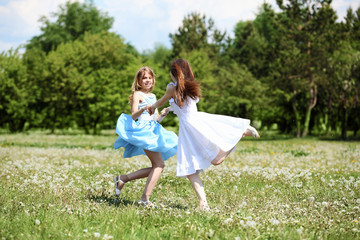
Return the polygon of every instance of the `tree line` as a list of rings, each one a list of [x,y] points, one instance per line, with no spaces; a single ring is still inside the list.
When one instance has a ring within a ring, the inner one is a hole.
[[[360,85],[360,7],[356,10],[349,8],[343,21],[338,21],[330,0],[305,1],[295,0],[286,1],[276,0],[280,11],[275,12],[269,4],[265,3],[260,7],[255,19],[251,21],[239,21],[234,27],[233,37],[217,29],[213,19],[196,12],[187,14],[175,33],[170,33],[171,49],[159,43],[153,49],[141,53],[121,36],[110,31],[114,18],[97,9],[92,3],[68,2],[60,7],[53,21],[45,17],[41,18],[41,34],[30,39],[25,46],[25,52],[21,54],[17,48],[0,53],[0,127],[15,132],[34,128],[51,129],[81,128],[86,132],[96,134],[102,129],[114,128],[118,116],[123,112],[131,113],[128,98],[134,76],[139,67],[146,65],[154,69],[156,76],[155,94],[161,97],[169,80],[169,63],[176,58],[186,58],[192,66],[195,76],[202,86],[202,98],[199,104],[199,110],[208,112],[252,119],[259,128],[266,129],[276,128],[284,133],[291,133],[299,137],[311,134],[328,134],[336,132],[346,139],[348,130],[356,134],[360,127],[359,89]],[[166,117],[163,124],[177,126],[176,117]]]

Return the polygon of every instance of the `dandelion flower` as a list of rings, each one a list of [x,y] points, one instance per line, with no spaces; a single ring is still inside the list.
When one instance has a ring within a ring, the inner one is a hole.
[[[254,221],[249,220],[251,221],[247,221],[247,225],[250,227],[255,228],[256,226],[256,222]]]
[[[276,219],[272,219],[270,220],[271,224],[276,225],[280,224],[280,221]]]
[[[233,220],[232,218],[228,218],[224,220],[224,223],[227,224],[231,223]]]
[[[214,233],[215,232],[211,229],[209,229],[208,235],[210,238],[213,237]]]
[[[103,240],[109,240],[113,239],[113,236],[106,234],[105,234],[103,238]]]
[[[40,223],[40,220],[36,219],[35,222],[36,225],[40,225],[41,221]]]

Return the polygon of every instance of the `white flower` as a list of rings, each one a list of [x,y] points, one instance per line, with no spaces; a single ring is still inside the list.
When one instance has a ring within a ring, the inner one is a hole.
[[[94,232],[94,237],[96,238],[98,238],[102,235],[100,233],[96,232]]]
[[[224,223],[227,224],[232,222],[234,220],[232,218],[228,218],[224,220]]]
[[[113,236],[106,234],[105,234],[103,238],[103,240],[109,240],[113,239]]]
[[[255,228],[256,226],[256,222],[254,221],[247,221],[247,223],[246,224],[250,227]]]
[[[35,222],[36,225],[40,225],[41,221],[40,223],[40,220],[36,219]]]
[[[84,229],[83,232],[86,233],[89,231],[86,229]]]
[[[208,236],[211,238],[214,234],[214,232],[211,228],[208,233]]]
[[[302,233],[302,229],[297,229],[296,231],[300,236]]]
[[[280,224],[280,221],[276,219],[272,219],[270,220],[271,224],[276,225]]]
[[[240,207],[245,207],[247,204],[244,200],[240,205]]]

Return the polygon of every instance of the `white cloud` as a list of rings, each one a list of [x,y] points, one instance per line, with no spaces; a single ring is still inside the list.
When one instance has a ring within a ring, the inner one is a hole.
[[[353,11],[360,7],[360,1],[348,0],[333,0],[332,3],[332,7],[337,11],[338,19],[339,21],[343,21],[347,11],[349,7],[352,7]]]
[[[40,28],[41,24],[38,20],[43,16],[50,17],[50,13],[58,11],[59,5],[67,2],[67,0],[53,0],[49,1],[35,0],[12,0],[4,2],[0,7],[0,51],[7,50],[11,48],[17,48],[20,44],[24,44],[34,36],[40,34]],[[74,3],[74,0],[70,1]]]

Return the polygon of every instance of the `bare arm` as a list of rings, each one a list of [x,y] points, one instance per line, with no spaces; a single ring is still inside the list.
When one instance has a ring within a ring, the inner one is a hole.
[[[132,119],[135,120],[146,110],[147,110],[148,106],[145,106],[139,109],[138,108],[141,96],[140,95],[138,92],[134,92],[132,100],[131,108],[132,114]]]
[[[167,108],[163,108],[161,112],[160,111],[160,116],[158,113],[157,116],[157,122],[159,122],[159,123],[166,117],[170,110],[170,109],[168,106]]]
[[[165,93],[163,97],[161,98],[155,103],[151,106],[151,112],[154,113],[156,108],[158,108],[162,106],[169,100],[173,97],[176,90],[176,87],[172,85],[168,85],[168,86]]]

